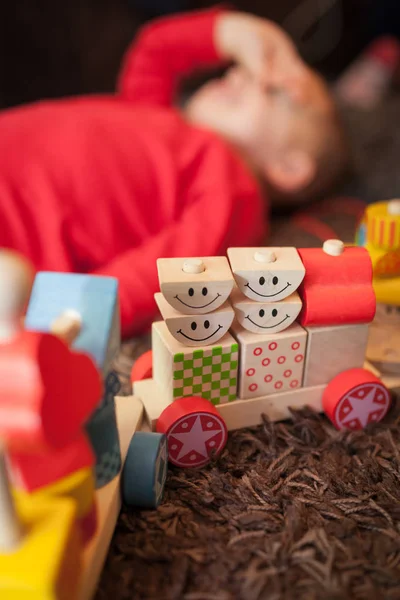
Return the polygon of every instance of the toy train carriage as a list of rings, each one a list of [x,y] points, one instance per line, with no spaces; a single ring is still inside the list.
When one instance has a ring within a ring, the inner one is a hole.
[[[161,293],[155,296],[164,321],[152,324],[152,352],[135,365],[132,375],[134,391],[143,401],[146,416],[153,430],[167,434],[170,461],[178,466],[200,466],[207,463],[211,455],[220,452],[226,442],[228,430],[260,424],[264,412],[272,421],[290,417],[289,407],[310,406],[327,414],[337,428],[359,429],[384,417],[390,405],[390,394],[378,377],[363,368],[368,337],[368,325],[374,317],[376,305],[372,282],[371,260],[365,248],[347,247],[339,240],[328,240],[321,249],[269,248],[236,248],[228,250],[229,263],[226,257],[186,259],[159,259],[158,266]],[[144,379],[141,368],[153,377]]]
[[[119,511],[121,495],[128,506],[155,507],[161,500],[166,477],[167,457],[167,441],[164,435],[141,431],[143,407],[137,398],[119,398],[115,404],[115,395],[119,390],[118,378],[111,370],[111,363],[120,344],[117,286],[115,279],[71,274],[41,273],[36,277],[23,330],[21,314],[29,296],[32,280],[29,264],[9,251],[0,251],[0,318],[3,326],[0,337],[0,441],[5,442],[7,453],[0,444],[0,597],[53,598],[59,600],[87,599],[92,597]]]

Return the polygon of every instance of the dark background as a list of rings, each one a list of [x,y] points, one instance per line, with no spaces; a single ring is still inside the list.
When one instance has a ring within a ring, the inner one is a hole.
[[[215,3],[204,0],[193,2],[185,0],[47,0],[16,0],[4,2],[1,13],[0,26],[0,108],[48,97],[55,97],[74,94],[110,91],[114,89],[115,79],[123,53],[141,23],[150,18],[171,12],[208,6]],[[399,33],[400,5],[396,0],[337,0],[321,19],[317,18],[321,11],[320,6],[329,4],[330,0],[243,0],[229,4],[270,18],[287,26],[299,45],[305,58],[329,77],[335,76],[359,53],[366,43],[379,33]],[[308,30],[299,31],[299,21],[307,16],[316,23]],[[301,18],[294,12],[300,8]]]

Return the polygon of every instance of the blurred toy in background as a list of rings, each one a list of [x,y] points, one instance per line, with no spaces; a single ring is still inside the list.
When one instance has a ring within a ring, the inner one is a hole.
[[[368,360],[379,370],[384,373],[393,374],[400,373],[400,200],[394,199],[389,201],[379,202],[368,206],[363,219],[359,226],[356,236],[356,243],[366,248],[370,254],[373,268],[373,283],[377,301],[377,310],[375,319],[371,326],[367,354]]]
[[[162,499],[167,469],[167,447],[165,435],[141,431],[143,407],[135,397],[119,398],[119,418],[117,423],[115,396],[120,388],[118,377],[112,370],[112,362],[120,346],[118,283],[112,278],[54,273],[38,273],[35,278],[30,263],[12,251],[0,249],[0,443],[0,517],[0,598],[24,597],[53,600],[89,600],[93,595],[121,505],[121,495],[129,506],[156,507]]]
[[[339,79],[335,87],[337,97],[345,104],[359,109],[370,110],[377,106],[387,93],[394,77],[400,61],[400,42],[394,37],[385,36],[374,41],[350,66]]]

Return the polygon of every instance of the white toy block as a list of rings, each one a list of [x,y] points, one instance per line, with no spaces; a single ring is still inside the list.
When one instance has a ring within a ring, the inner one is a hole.
[[[237,320],[243,328],[251,332],[260,334],[271,333],[277,333],[287,329],[295,320],[301,311],[302,303],[299,294],[295,292],[279,302],[257,302],[248,298],[242,294],[238,287],[235,287],[231,295],[231,300]]]
[[[156,426],[158,418],[163,411],[172,401],[167,398],[165,390],[153,379],[146,379],[135,382],[133,386],[133,394],[140,399],[143,405],[144,411],[144,417],[149,426],[152,431],[156,431]]]
[[[232,290],[234,281],[227,257],[203,257],[190,259],[176,258],[164,258],[156,260],[161,291],[168,303],[176,310],[185,314],[204,314],[212,312],[221,306],[228,298]]]
[[[178,342],[170,333],[164,322],[155,322],[152,327],[153,377],[160,387],[165,390],[167,399],[172,400],[187,396],[200,396],[209,400],[215,405],[237,399],[238,352],[238,344],[229,332],[216,345],[203,347],[189,347]]]
[[[261,302],[276,302],[282,300],[294,292],[300,285],[305,275],[305,268],[296,249],[292,247],[284,247],[282,248],[228,248],[228,255],[235,280],[242,293],[250,299]]]
[[[181,343],[187,346],[197,346],[201,345],[206,346],[217,343],[228,331],[233,322],[234,314],[233,309],[228,301],[211,313],[200,315],[185,315],[177,311],[167,302],[163,294],[159,293],[154,295],[157,305],[170,333]]]
[[[320,327],[305,327],[308,336],[303,383],[304,387],[326,384],[338,374],[348,369],[362,367],[365,359],[369,328],[367,324],[359,325],[332,326]]]
[[[246,330],[236,322],[232,329],[232,333],[239,343],[240,349],[239,396],[242,400],[268,394],[274,394],[301,387],[302,384],[307,333],[300,325],[294,323],[283,332],[275,334],[255,334]]]
[[[218,411],[224,419],[228,430],[232,430],[259,425],[262,421],[262,414],[264,414],[272,421],[277,421],[286,419],[292,417],[288,408],[299,408],[310,407],[319,412],[323,412],[322,403],[322,398],[326,385],[307,388],[302,388],[280,393],[254,398],[250,400],[240,400],[219,406]]]

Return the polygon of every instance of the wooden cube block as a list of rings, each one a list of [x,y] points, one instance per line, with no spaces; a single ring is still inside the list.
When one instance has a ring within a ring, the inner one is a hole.
[[[211,313],[204,315],[185,315],[177,311],[167,302],[162,294],[159,293],[155,295],[157,305],[170,333],[181,343],[187,346],[197,346],[201,345],[206,346],[217,343],[228,331],[232,323],[234,316],[234,311],[228,301]]]
[[[118,293],[118,281],[113,278],[79,274],[63,273],[40,272],[36,276],[26,317],[25,325],[28,330],[50,332],[52,324],[61,314],[68,310],[76,311],[82,317],[82,327],[81,332],[73,342],[72,347],[88,353],[105,376],[108,372],[114,359],[120,348],[120,323]]]
[[[187,396],[200,396],[209,400],[214,404],[218,404],[236,399],[238,366],[238,345],[229,332],[219,341],[218,345],[203,347],[189,347],[179,343],[169,332],[165,322],[158,322],[153,324],[152,333],[153,363],[153,377],[160,387],[166,390],[166,398],[172,400]]]
[[[26,497],[17,499],[17,510],[24,529],[25,535],[20,545],[12,552],[0,555],[0,595],[1,599],[52,600],[71,600],[77,597],[79,581],[82,565],[82,549],[75,523],[76,516],[75,503],[71,500],[56,498],[35,500]]]
[[[243,399],[280,392],[301,387],[303,378],[304,358],[306,348],[307,332],[295,322],[287,329],[281,333],[260,335],[248,331],[235,322],[232,332],[239,344],[240,348],[239,397]]]
[[[305,327],[308,335],[304,375],[304,387],[326,384],[338,374],[348,369],[362,367],[365,360],[369,328],[367,324],[354,325],[319,327]]]
[[[277,333],[286,329],[293,323],[300,312],[302,305],[301,299],[297,292],[295,292],[279,302],[257,302],[248,298],[241,293],[236,286],[231,295],[231,300],[237,320],[243,328],[251,332],[263,334],[268,333]]]
[[[253,300],[263,302],[274,302],[282,300],[294,292],[299,286],[305,276],[305,268],[296,249],[292,247],[274,248],[228,248],[228,255],[236,283],[243,294]]]
[[[161,292],[169,304],[178,311],[187,314],[203,314],[213,312],[226,301],[232,291],[234,280],[226,257],[203,257],[196,259],[170,258],[157,259],[157,265]]]

